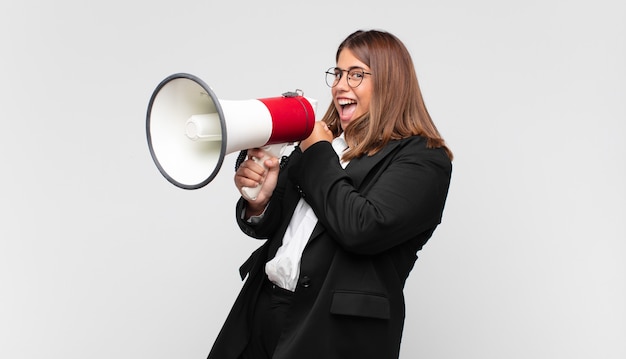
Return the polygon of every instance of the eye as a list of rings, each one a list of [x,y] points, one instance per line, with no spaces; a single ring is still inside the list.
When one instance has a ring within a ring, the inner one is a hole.
[[[362,70],[354,69],[349,72],[349,77],[352,79],[357,80],[361,80],[364,76],[364,74]]]

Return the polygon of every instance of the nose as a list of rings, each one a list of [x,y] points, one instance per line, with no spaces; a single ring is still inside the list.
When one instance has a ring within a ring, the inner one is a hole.
[[[348,83],[348,74],[346,71],[345,74],[342,76],[341,77],[335,87],[342,90],[343,91],[350,88],[349,84]]]

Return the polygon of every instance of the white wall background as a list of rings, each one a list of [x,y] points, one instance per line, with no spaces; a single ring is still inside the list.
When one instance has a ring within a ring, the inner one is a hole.
[[[218,177],[202,190],[186,191],[173,186],[162,177],[150,158],[145,135],[145,111],[152,91],[163,78],[175,72],[190,72],[204,79],[221,99],[239,100],[275,96],[298,87],[326,108],[331,96],[323,81],[323,71],[333,65],[338,42],[357,28],[385,29],[399,36],[412,52],[429,111],[457,156],[443,223],[423,251],[406,288],[408,308],[401,358],[473,358],[477,359],[584,358],[622,359],[626,357],[626,130],[626,12],[620,0],[463,1],[459,0],[317,1],[149,1],[1,1],[0,6],[0,358],[14,359],[51,358],[187,359],[205,358],[239,289],[238,266],[259,243],[241,235],[234,221],[235,188],[232,182],[234,155],[229,155]]]

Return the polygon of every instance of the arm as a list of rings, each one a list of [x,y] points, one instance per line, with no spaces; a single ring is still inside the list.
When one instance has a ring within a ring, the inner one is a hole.
[[[274,152],[257,149],[248,149],[248,159],[242,162],[237,168],[234,180],[236,186],[242,195],[237,205],[237,220],[242,230],[250,236],[257,238],[266,238],[270,231],[264,228],[273,228],[284,219],[282,215],[282,199],[285,191],[286,177],[279,185],[280,164]],[[293,150],[300,156],[302,150],[319,141],[331,141],[333,136],[326,123],[318,121],[314,125],[312,132],[308,138],[300,142],[299,149]],[[251,189],[257,190],[258,194],[252,198],[249,194]],[[257,159],[261,159],[270,157],[262,163]],[[276,197],[271,206],[270,203],[272,197]],[[278,194],[273,193],[279,186]],[[255,223],[249,223],[252,217]],[[253,218],[263,215],[261,219]],[[262,167],[263,163],[266,168]]]
[[[241,163],[237,168],[234,182],[241,193],[241,187],[260,185],[261,189],[256,199],[252,200],[242,194],[236,205],[236,220],[241,230],[249,236],[259,239],[269,238],[284,222],[286,217],[291,215],[284,207],[284,198],[287,185],[287,177],[280,175],[281,167],[277,158],[273,158],[271,163],[267,163],[269,170],[266,174],[253,160],[249,159]],[[258,149],[248,151],[251,157],[262,156]],[[296,155],[302,154],[298,149]],[[291,153],[290,158],[295,154]]]
[[[436,227],[440,222],[447,194],[451,172],[451,163],[442,150],[426,149],[424,140],[418,137],[400,141],[395,150],[370,169],[359,188],[355,187],[348,171],[344,171],[339,164],[330,144],[322,142],[314,144],[305,151],[301,160],[290,172],[291,179],[301,188],[307,201],[314,210],[319,220],[335,240],[348,251],[364,254],[376,254],[396,246]],[[365,166],[364,162],[376,160],[372,157],[353,160],[350,166]]]

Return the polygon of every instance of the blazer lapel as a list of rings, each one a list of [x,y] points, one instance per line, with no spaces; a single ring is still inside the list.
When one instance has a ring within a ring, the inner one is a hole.
[[[381,161],[399,145],[400,141],[390,141],[385,147],[373,156],[364,156],[351,160],[345,170],[353,181],[355,188],[360,189],[363,182],[369,172]]]

